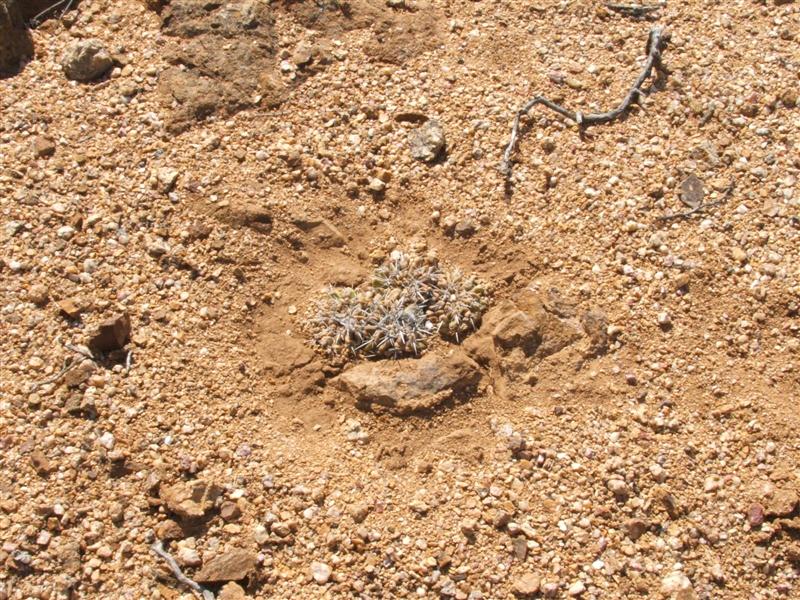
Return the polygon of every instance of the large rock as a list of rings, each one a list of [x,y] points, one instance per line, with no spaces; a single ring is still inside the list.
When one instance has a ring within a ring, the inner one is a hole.
[[[238,581],[245,578],[254,570],[257,558],[254,553],[243,549],[232,549],[215,556],[206,562],[202,568],[194,577],[195,581],[202,583],[212,583],[234,581]]]
[[[22,59],[33,55],[33,46],[31,36],[25,27],[22,14],[17,0],[0,0],[0,74],[12,73],[19,68]]]
[[[162,483],[159,489],[159,496],[169,511],[181,519],[190,521],[204,518],[211,511],[223,490],[215,485],[199,480],[189,482],[180,482],[170,486]]]
[[[348,370],[334,380],[335,385],[353,396],[357,403],[364,405],[379,405],[396,414],[407,414],[415,411],[430,409],[442,403],[452,396],[467,393],[475,387],[481,376],[479,366],[459,348],[446,357],[428,354],[419,359],[408,359],[393,361],[369,362],[362,363]]]
[[[269,3],[252,0],[243,0],[224,2],[207,2],[196,0],[172,0],[161,13],[163,32],[177,41],[168,51],[166,57],[173,66],[162,72],[159,82],[159,90],[166,104],[176,109],[169,127],[174,130],[186,129],[192,121],[204,118],[218,111],[234,112],[260,102],[269,106],[280,104],[284,97],[283,84],[274,74],[275,38],[273,32],[273,20]]]
[[[62,58],[61,65],[67,78],[75,81],[86,82],[100,78],[112,67],[113,63],[111,56],[100,41],[95,39],[88,39],[74,42],[68,46]]]

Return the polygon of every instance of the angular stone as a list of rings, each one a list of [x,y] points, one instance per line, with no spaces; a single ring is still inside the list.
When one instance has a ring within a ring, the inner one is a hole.
[[[79,298],[67,298],[60,300],[56,303],[61,313],[72,319],[77,319],[85,309],[85,305]]]
[[[131,327],[130,319],[126,312],[111,317],[99,324],[90,337],[88,345],[90,349],[96,352],[107,352],[122,349],[128,341],[130,337]]]
[[[335,385],[352,395],[358,403],[369,405],[378,404],[397,414],[406,414],[435,407],[448,399],[453,395],[467,392],[477,384],[481,376],[478,365],[459,348],[446,357],[428,354],[419,359],[409,359],[379,362],[365,362],[346,371],[334,380]]]
[[[234,548],[215,556],[206,562],[199,572],[194,577],[195,581],[202,583],[237,581],[244,579],[255,569],[257,557],[254,553],[243,549]]]
[[[215,485],[201,480],[196,480],[189,482],[182,482],[169,486],[162,483],[159,488],[159,496],[166,506],[168,510],[180,518],[188,520],[203,518],[214,506],[217,499],[222,494],[222,489]]]
[[[35,136],[33,140],[33,145],[34,155],[39,158],[44,158],[52,156],[56,150],[56,146],[52,139],[44,136]]]
[[[62,59],[61,66],[67,78],[75,81],[86,82],[94,80],[102,76],[112,67],[113,63],[111,56],[100,41],[95,39],[88,39],[74,42],[68,46]]]
[[[418,128],[412,131],[409,135],[409,145],[411,154],[413,158],[427,162],[432,162],[436,160],[444,150],[446,145],[444,133],[440,123],[436,119],[431,119]]]

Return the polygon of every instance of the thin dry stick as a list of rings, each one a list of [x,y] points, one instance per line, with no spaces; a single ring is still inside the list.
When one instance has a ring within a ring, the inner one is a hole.
[[[679,213],[658,216],[656,219],[660,221],[665,221],[669,220],[687,218],[697,213],[702,212],[707,209],[724,203],[732,194],[735,188],[735,182],[732,182],[726,190],[722,197],[714,201],[701,204],[691,210]]]
[[[38,24],[40,18],[47,14],[54,9],[66,2],[67,4],[62,13],[62,15],[70,10],[74,0],[59,0],[54,3],[30,19],[30,23],[34,24]]]
[[[204,600],[214,600],[215,596],[211,591],[204,588],[201,585],[185,576],[177,563],[168,552],[164,550],[162,541],[157,541],[151,546],[151,550],[165,561],[177,580],[191,589],[200,597]]]
[[[604,5],[609,9],[623,14],[627,16],[638,17],[642,17],[658,10],[664,6],[662,4],[646,5],[627,4],[607,3]]]
[[[32,383],[30,387],[30,391],[33,392],[40,387],[57,381],[69,371],[77,365],[77,362],[71,362],[68,357],[64,362],[63,368],[57,373],[49,378],[41,381]]]
[[[516,146],[520,133],[520,122],[522,117],[526,115],[537,105],[542,105],[575,122],[581,128],[592,125],[610,122],[615,120],[627,112],[632,104],[644,93],[641,86],[651,75],[654,69],[659,73],[667,73],[662,63],[661,54],[669,38],[662,27],[652,28],[649,34],[646,48],[647,58],[644,68],[628,93],[616,109],[606,112],[585,114],[579,111],[573,112],[541,96],[534,97],[517,112],[513,124],[510,140],[504,153],[500,169],[508,181],[512,173],[511,156]]]

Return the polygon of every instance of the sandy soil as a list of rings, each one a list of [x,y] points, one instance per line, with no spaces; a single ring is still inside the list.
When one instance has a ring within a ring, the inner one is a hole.
[[[671,2],[645,19],[631,18],[588,0],[300,1],[193,3],[231,24],[180,27],[179,0],[158,14],[136,1],[84,0],[61,19],[50,19],[32,31],[36,57],[0,84],[0,598],[191,598],[150,546],[160,541],[186,574],[221,599],[248,598],[790,598],[799,595],[800,321],[800,111],[800,5],[792,1]],[[323,286],[361,283],[394,250],[430,252],[491,284],[491,322],[462,344],[436,343],[431,354],[473,357],[480,384],[403,415],[358,402],[336,378],[365,361],[332,360],[310,348],[304,319]],[[642,68],[648,31],[658,25],[671,33],[662,58],[670,73],[622,120],[584,130],[552,112],[537,109],[525,122],[510,183],[498,169],[516,109],[536,93],[587,113],[616,106]],[[68,81],[60,63],[71,42],[98,39],[116,62],[97,82]],[[430,164],[410,155],[408,135],[430,118],[442,124],[447,149]],[[130,317],[130,336],[119,349],[97,349],[97,325],[122,313]],[[703,182],[705,209],[682,219],[681,185],[692,174]],[[507,335],[493,327],[519,311],[525,331]]]

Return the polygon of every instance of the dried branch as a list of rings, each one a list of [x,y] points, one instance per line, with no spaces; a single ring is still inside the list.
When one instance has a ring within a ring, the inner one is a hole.
[[[30,19],[29,21],[32,27],[36,27],[41,23],[40,18],[45,16],[58,7],[66,3],[66,7],[62,10],[61,14],[62,16],[71,9],[74,0],[58,0]]]
[[[701,204],[688,211],[658,216],[655,220],[664,221],[686,218],[698,213],[702,212],[709,208],[722,204],[731,196],[737,183],[733,180],[722,197],[714,201]]]
[[[663,4],[640,5],[634,4],[628,4],[606,3],[605,5],[607,9],[624,14],[622,15],[638,18],[644,17],[662,8]]]
[[[177,563],[168,552],[164,550],[162,541],[157,541],[151,546],[151,550],[166,562],[176,579],[181,583],[193,590],[198,596],[204,600],[214,600],[215,596],[211,591],[204,588],[201,585],[185,576]]]
[[[541,96],[534,97],[516,113],[509,142],[504,153],[499,169],[509,181],[512,171],[511,156],[516,146],[520,133],[520,120],[525,116],[537,105],[542,105],[575,122],[581,128],[593,125],[612,122],[627,112],[633,103],[639,99],[644,93],[642,86],[655,69],[656,74],[666,74],[667,70],[662,63],[661,53],[666,46],[669,37],[663,28],[657,27],[651,30],[649,34],[646,48],[647,58],[644,68],[625,97],[617,107],[611,111],[600,113],[591,113],[573,112]]]
[[[64,360],[63,367],[59,372],[47,379],[37,382],[31,383],[30,390],[31,393],[38,389],[39,387],[53,383],[57,381],[78,364],[78,361],[72,362],[69,357]]]

